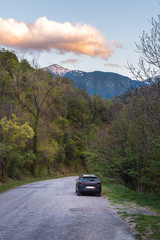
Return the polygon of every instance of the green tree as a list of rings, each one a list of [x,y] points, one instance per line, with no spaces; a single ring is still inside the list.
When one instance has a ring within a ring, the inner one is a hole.
[[[10,155],[17,152],[21,152],[25,147],[28,140],[32,138],[34,134],[32,128],[26,123],[22,125],[19,124],[16,117],[14,116],[13,115],[13,120],[8,120],[5,116],[4,118],[0,120],[0,143],[1,141],[0,148],[1,168],[1,175],[3,179],[5,176],[6,163],[7,164],[9,164]]]
[[[33,118],[33,126],[34,134],[33,145],[33,149],[34,153],[38,153],[37,152],[38,128],[40,119],[48,112],[54,102],[58,97],[60,94],[60,89],[57,85],[56,87],[55,81],[51,75],[46,72],[42,70],[33,70],[27,72],[25,76],[25,81],[21,81],[21,77],[17,76],[15,72],[14,77],[14,81],[15,95],[19,102],[19,103],[23,109],[25,109],[30,113]]]

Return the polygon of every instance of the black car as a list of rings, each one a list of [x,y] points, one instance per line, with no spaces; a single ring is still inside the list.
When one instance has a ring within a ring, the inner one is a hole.
[[[76,179],[77,183],[76,181],[76,192],[78,196],[82,193],[93,193],[99,195],[97,196],[101,196],[101,183],[99,179],[96,175],[85,174],[81,174],[83,175],[80,175],[78,179]]]

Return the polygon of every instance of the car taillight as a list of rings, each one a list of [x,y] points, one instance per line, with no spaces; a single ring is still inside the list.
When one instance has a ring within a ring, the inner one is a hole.
[[[79,182],[79,185],[83,185],[83,183],[81,182]]]
[[[101,183],[97,183],[98,186],[101,186]]]

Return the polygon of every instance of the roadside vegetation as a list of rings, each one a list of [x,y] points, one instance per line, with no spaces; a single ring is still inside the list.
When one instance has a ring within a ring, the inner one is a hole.
[[[103,183],[103,194],[109,201],[112,206],[116,211],[121,218],[125,221],[127,225],[129,225],[136,240],[137,239],[144,240],[146,239],[151,240],[156,239],[160,239],[160,200],[159,195],[155,194],[136,192],[125,187],[119,184],[107,183],[109,182],[103,179],[102,181]]]

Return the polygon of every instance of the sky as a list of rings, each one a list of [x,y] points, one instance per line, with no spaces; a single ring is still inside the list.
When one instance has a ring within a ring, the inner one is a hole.
[[[156,20],[160,10],[160,1],[158,0],[83,0],[4,0],[0,0],[0,46],[14,51],[20,59],[26,58],[31,64],[33,60],[36,61],[39,67],[45,67],[54,64],[58,64],[66,68],[73,70],[80,70],[88,72],[94,71],[115,72],[132,78],[127,66],[127,62],[136,66],[140,55],[136,51],[136,43],[140,43],[140,37],[143,31],[149,33],[151,28],[150,20],[153,16]]]

